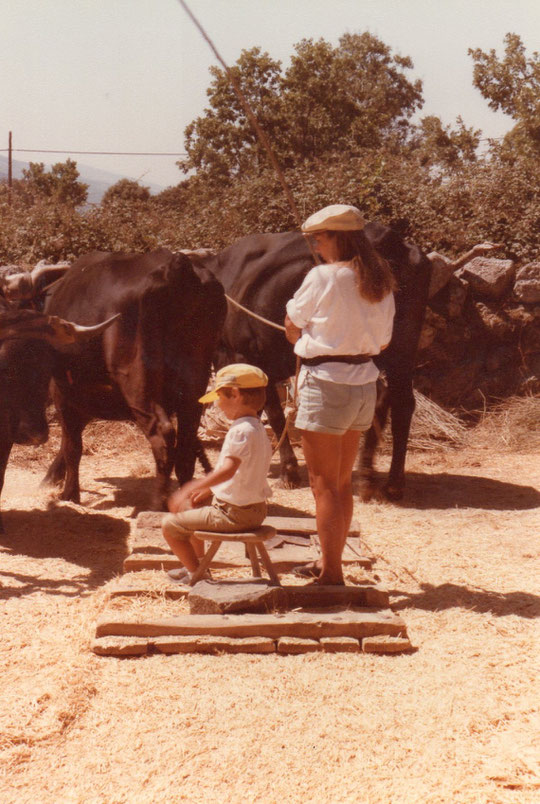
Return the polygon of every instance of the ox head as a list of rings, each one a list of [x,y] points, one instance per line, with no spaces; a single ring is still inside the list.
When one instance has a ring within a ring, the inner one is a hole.
[[[47,441],[48,429],[45,414],[50,379],[53,371],[55,350],[60,350],[98,335],[111,325],[118,315],[96,326],[84,327],[65,320],[27,310],[0,310],[0,414],[8,418],[11,441],[23,444],[38,444]]]
[[[46,290],[47,283],[60,279],[70,266],[67,262],[55,264],[48,264],[41,260],[32,271],[22,271],[16,266],[7,266],[0,270],[0,292],[8,301],[16,304],[34,299]]]

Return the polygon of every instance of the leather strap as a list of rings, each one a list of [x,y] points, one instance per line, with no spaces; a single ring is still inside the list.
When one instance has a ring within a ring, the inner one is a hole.
[[[314,366],[328,362],[335,362],[351,364],[361,364],[369,362],[373,356],[369,355],[360,354],[358,355],[332,355],[318,356],[309,358],[301,357],[300,360],[303,365]]]

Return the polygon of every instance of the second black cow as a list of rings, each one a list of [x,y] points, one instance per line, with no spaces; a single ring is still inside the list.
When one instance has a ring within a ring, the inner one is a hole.
[[[77,260],[54,291],[46,305],[46,312],[84,324],[92,324],[120,312],[120,318],[98,340],[57,358],[53,371],[53,396],[62,427],[61,448],[44,481],[56,484],[65,479],[61,498],[78,502],[80,497],[78,469],[82,452],[82,431],[91,419],[132,419],[138,424],[150,443],[155,460],[158,485],[154,507],[163,508],[168,492],[169,478],[173,467],[181,484],[192,477],[198,445],[197,434],[201,411],[198,399],[206,389],[213,355],[227,311],[222,285],[203,268],[194,269],[187,256],[161,249],[145,254],[94,252]],[[175,415],[177,422],[176,432],[172,419]]]
[[[364,231],[379,254],[389,261],[397,280],[396,311],[392,340],[389,347],[374,360],[385,373],[387,383],[379,397],[374,424],[367,434],[361,461],[364,484],[363,495],[366,500],[374,491],[373,458],[379,435],[390,409],[393,440],[392,462],[384,493],[390,498],[399,499],[403,493],[406,449],[411,420],[415,405],[412,385],[417,349],[430,287],[431,263],[417,246],[407,243],[397,232],[376,222],[367,224]],[[286,303],[298,287],[313,264],[313,258],[303,236],[298,232],[277,234],[261,234],[247,236],[215,256],[201,260],[221,281],[228,296],[255,313],[279,324],[283,324]],[[219,365],[235,361],[246,361],[260,366],[269,376],[267,412],[271,426],[279,438],[285,422],[275,384],[295,374],[294,354],[283,333],[252,317],[230,303],[218,359]],[[297,461],[286,437],[280,447],[282,479],[286,485],[298,485]]]

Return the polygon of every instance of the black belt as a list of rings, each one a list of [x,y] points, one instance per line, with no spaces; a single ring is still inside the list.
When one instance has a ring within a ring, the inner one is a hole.
[[[359,354],[357,355],[334,355],[318,356],[309,358],[301,357],[300,360],[303,365],[313,366],[328,362],[337,362],[351,364],[361,364],[369,362],[373,357],[370,355]]]

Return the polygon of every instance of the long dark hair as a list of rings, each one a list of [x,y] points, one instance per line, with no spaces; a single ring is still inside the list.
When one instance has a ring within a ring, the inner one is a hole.
[[[366,237],[362,230],[353,230],[351,231],[329,231],[328,234],[335,240],[339,261],[349,261],[356,272],[358,288],[360,295],[367,300],[372,303],[381,301],[386,295],[395,289],[396,283],[388,262],[379,256]]]

